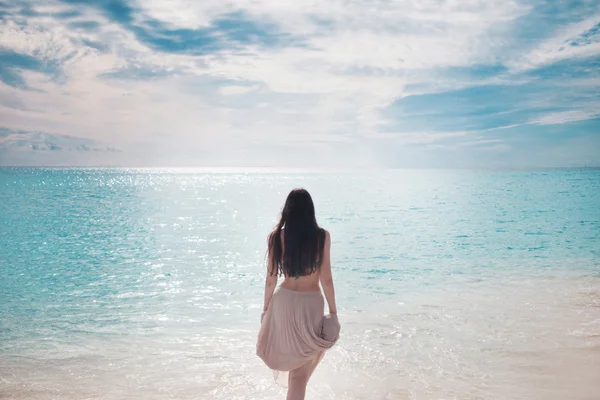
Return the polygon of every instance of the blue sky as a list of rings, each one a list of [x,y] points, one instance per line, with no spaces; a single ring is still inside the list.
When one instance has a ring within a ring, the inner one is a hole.
[[[559,167],[600,165],[600,1],[584,1],[404,0],[392,2],[380,0],[292,0],[220,1],[164,0],[142,1],[115,0],[1,1],[0,9],[0,165],[114,165],[137,166],[330,167],[354,168],[373,167]]]

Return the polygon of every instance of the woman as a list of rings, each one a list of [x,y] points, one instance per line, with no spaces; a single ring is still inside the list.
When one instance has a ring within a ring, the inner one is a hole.
[[[257,354],[267,366],[275,371],[289,371],[287,400],[304,399],[307,382],[327,349],[331,348],[338,339],[340,327],[338,322],[330,260],[330,234],[317,224],[313,202],[309,193],[303,189],[294,189],[288,196],[281,214],[281,219],[268,239],[268,256],[263,313],[261,317],[261,327],[258,337]],[[324,301],[319,286],[320,282],[329,308],[329,315],[324,316]],[[276,292],[275,289],[279,275],[284,277],[283,283]]]

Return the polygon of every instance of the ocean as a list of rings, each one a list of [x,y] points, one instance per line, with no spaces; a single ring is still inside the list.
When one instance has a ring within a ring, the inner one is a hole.
[[[181,169],[84,169],[0,168],[0,399],[284,399],[286,391],[274,383],[272,374],[254,354],[262,307],[267,235],[275,223],[286,196],[290,189],[303,186],[313,195],[319,223],[331,232],[333,269],[342,334],[338,344],[328,352],[309,384],[307,399],[489,399],[600,400],[600,170],[479,171],[439,170],[398,170],[337,172]]]

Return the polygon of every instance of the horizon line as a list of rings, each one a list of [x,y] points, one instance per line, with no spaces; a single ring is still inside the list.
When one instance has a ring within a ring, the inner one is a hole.
[[[600,164],[596,165],[568,166],[517,166],[513,167],[507,166],[494,166],[488,167],[482,166],[460,167],[382,167],[378,166],[368,167],[328,167],[312,168],[290,167],[251,167],[253,166],[239,167],[205,166],[127,166],[105,165],[92,165],[88,166],[72,165],[56,166],[58,165],[0,165],[0,169],[78,169],[83,170],[87,169],[91,170],[95,169],[116,170],[150,170],[202,172],[227,173],[245,172],[258,173],[302,173],[325,172],[342,172],[346,171],[353,172],[357,170],[376,170],[380,171],[391,170],[472,170],[495,171],[532,171],[555,170],[584,170],[582,169],[595,170],[600,169]]]

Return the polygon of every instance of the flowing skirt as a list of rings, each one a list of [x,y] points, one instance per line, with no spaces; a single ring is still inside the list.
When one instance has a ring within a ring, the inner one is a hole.
[[[316,366],[326,350],[332,347],[339,340],[340,326],[336,315],[324,315],[324,300],[321,292],[305,292],[295,291],[279,287],[273,296],[266,312],[262,320],[257,343],[257,354],[269,368],[275,371],[276,381],[278,377],[278,372],[287,372],[301,367],[307,363],[312,362]]]

